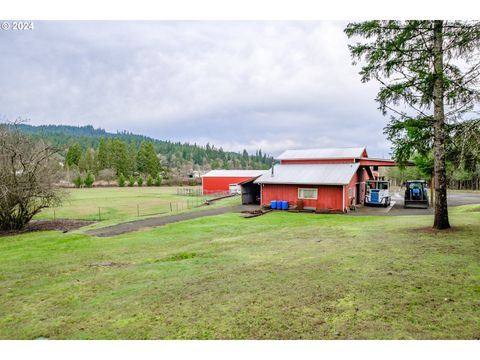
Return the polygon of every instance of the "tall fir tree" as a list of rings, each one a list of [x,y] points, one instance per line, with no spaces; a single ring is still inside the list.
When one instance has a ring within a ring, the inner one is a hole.
[[[77,166],[78,166],[80,160],[82,155],[82,150],[80,144],[76,143],[74,143],[74,144],[70,146],[68,150],[65,158],[65,162],[68,167]]]
[[[480,65],[479,60],[480,22],[470,21],[416,20],[412,21],[370,21],[349,24],[345,30],[348,37],[357,39],[357,43],[349,46],[354,62],[360,60],[365,62],[360,73],[363,82],[377,80],[381,86],[376,99],[382,112],[391,114],[391,119],[385,130],[394,147],[394,157],[402,163],[418,151],[423,155],[433,149],[434,161],[435,213],[433,228],[446,229],[450,227],[447,204],[446,156],[445,150],[446,124],[450,122],[461,121],[473,108],[479,97],[478,81]]]

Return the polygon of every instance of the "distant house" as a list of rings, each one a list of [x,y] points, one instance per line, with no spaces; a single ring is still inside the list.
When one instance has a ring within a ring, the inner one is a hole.
[[[371,167],[386,166],[396,166],[393,160],[369,158],[366,149],[363,147],[339,148],[296,150],[287,150],[278,157],[279,164],[274,165],[270,170],[249,183],[245,183],[245,187],[258,185],[260,189],[260,203],[265,206],[270,204],[272,200],[281,201],[288,201],[289,205],[300,205],[307,209],[322,211],[337,211],[342,212],[347,210],[351,204],[358,204],[363,201],[366,189],[365,182],[374,177]]]
[[[207,172],[202,171],[194,170],[190,173],[189,177],[192,178],[200,178]]]

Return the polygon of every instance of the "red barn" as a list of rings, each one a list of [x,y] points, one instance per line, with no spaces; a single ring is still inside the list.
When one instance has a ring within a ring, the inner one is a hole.
[[[202,176],[202,190],[204,195],[228,193],[231,191],[235,191],[238,184],[258,177],[266,172],[268,170],[213,170]]]
[[[298,205],[303,202],[304,208],[320,211],[336,211],[343,212],[347,210],[352,203],[358,204],[363,201],[365,193],[365,182],[373,177],[371,166],[395,166],[394,161],[390,160],[368,158],[365,147],[355,148],[333,148],[325,149],[287,150],[276,159],[280,162],[253,182],[260,185],[261,199],[261,204],[265,206],[270,205],[272,200],[281,201],[288,201],[290,205]]]

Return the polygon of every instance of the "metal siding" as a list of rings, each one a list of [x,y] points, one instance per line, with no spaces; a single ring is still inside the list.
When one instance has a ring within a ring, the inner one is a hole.
[[[348,208],[352,203],[352,199],[357,196],[356,193],[356,183],[358,182],[359,174],[358,176],[359,172],[363,169],[359,169],[354,175],[351,180],[349,184],[345,188],[345,196],[346,202],[345,207]],[[352,196],[349,196],[349,189],[351,189],[351,192]]]
[[[355,162],[355,158],[347,158],[343,159],[306,159],[290,160],[292,159],[286,160],[280,160],[280,164],[350,164]]]
[[[229,191],[229,185],[232,184],[239,184],[237,183],[253,178],[251,177],[203,177],[203,195],[211,194],[217,192],[224,192]]]
[[[390,167],[397,166],[397,165],[394,160],[384,159],[359,159],[358,162],[363,166],[375,166]]]
[[[212,170],[202,176],[205,177],[245,177],[246,179],[259,176],[267,172],[269,170]]]
[[[292,150],[287,150],[277,157],[278,160],[290,160],[323,159],[330,159],[355,158],[362,157],[362,155],[366,155],[366,149],[363,147],[354,147],[350,148],[330,148],[314,149]]]
[[[317,200],[304,200],[304,207],[312,207],[321,210],[329,209],[337,211],[343,211],[342,206],[342,186],[333,186],[323,185],[319,186],[305,185],[292,185],[270,184],[264,184],[262,187],[262,205],[270,205],[272,200],[277,200],[288,201],[290,205],[296,205],[298,198],[298,188],[318,188],[318,196]]]
[[[274,166],[273,177],[270,171],[264,174],[254,181],[255,183],[272,184],[307,185],[347,185],[359,167],[359,163],[351,163],[349,164],[300,164],[278,165]]]

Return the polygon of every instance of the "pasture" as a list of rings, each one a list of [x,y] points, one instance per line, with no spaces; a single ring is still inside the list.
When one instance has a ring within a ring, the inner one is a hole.
[[[65,234],[55,231],[0,237],[0,338],[7,339],[385,339],[480,339],[480,205],[451,208],[452,229],[444,232],[431,231],[432,215],[387,217],[270,213],[260,217],[245,219],[234,213],[202,218],[108,238],[93,238],[79,231]]]
[[[40,220],[67,219],[89,220],[102,221],[107,220],[117,222],[133,218],[191,210],[200,205],[207,197],[201,197],[177,195],[177,188],[173,187],[107,187],[105,188],[94,188],[68,189],[64,190],[65,199],[62,205],[56,208],[45,209],[34,218]]]

